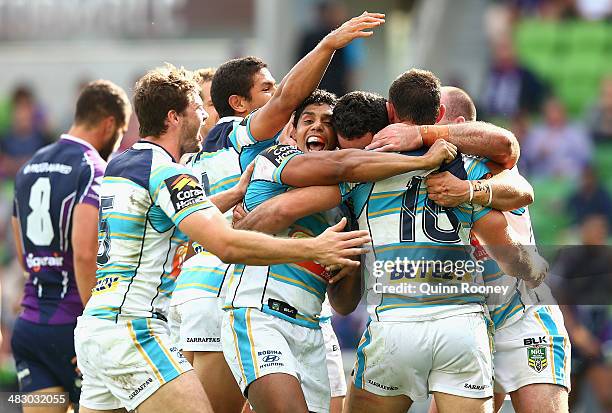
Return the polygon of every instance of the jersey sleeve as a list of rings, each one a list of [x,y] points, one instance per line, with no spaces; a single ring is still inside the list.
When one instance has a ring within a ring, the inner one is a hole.
[[[236,122],[229,136],[230,141],[238,153],[241,154],[245,149],[249,149],[247,153],[251,153],[256,152],[254,156],[251,157],[250,161],[245,160],[246,164],[250,163],[258,153],[272,142],[278,137],[281,131],[279,131],[274,135],[260,141],[254,138],[251,132],[251,121],[256,110],[248,115],[240,122]],[[241,164],[243,162],[241,158]]]
[[[254,173],[252,180],[259,179],[263,179],[280,184],[286,185],[282,180],[281,175],[288,162],[296,156],[303,155],[302,151],[295,147],[289,145],[279,144],[271,147],[265,150],[260,153],[256,162]]]
[[[96,160],[86,153],[84,155],[83,166],[79,175],[77,185],[77,202],[91,205],[99,209],[100,199],[100,190],[104,173],[104,166],[101,160],[96,161]]]
[[[355,219],[359,218],[367,202],[373,187],[374,183],[341,183],[340,188],[342,199],[350,208]]]
[[[149,191],[153,201],[172,221],[177,227],[182,220],[193,213],[210,208],[214,206],[206,196],[197,178],[192,175],[188,168],[178,165],[165,165],[154,170],[151,175],[150,182]]]

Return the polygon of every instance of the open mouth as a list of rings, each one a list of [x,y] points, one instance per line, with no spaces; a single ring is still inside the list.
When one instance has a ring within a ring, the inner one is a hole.
[[[306,146],[308,151],[321,151],[325,150],[326,142],[326,140],[321,137],[317,136],[309,136],[306,140]]]

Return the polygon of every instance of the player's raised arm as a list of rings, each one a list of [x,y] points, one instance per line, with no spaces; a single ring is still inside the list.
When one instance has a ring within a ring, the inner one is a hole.
[[[390,125],[378,132],[366,149],[380,151],[410,151],[425,146],[430,146],[438,139],[444,139],[454,144],[463,153],[485,157],[508,169],[512,168],[518,160],[520,155],[520,146],[514,134],[508,130],[489,123],[475,121],[457,124],[445,125],[416,126],[399,123]]]
[[[501,212],[493,210],[481,219],[474,223],[473,231],[481,242],[490,256],[494,259],[505,274],[525,280],[530,288],[534,288],[541,284],[548,271],[548,264],[538,253],[536,247],[532,245],[522,245],[516,241],[513,235],[513,231],[507,222],[505,217]]]
[[[335,207],[341,202],[341,195],[340,188],[336,185],[329,186],[313,186],[295,189],[276,196],[260,204],[243,218],[234,222],[234,229],[252,230],[272,234],[277,233],[287,228],[297,220],[315,213],[326,211]]]
[[[326,36],[312,51],[299,61],[283,79],[271,99],[261,109],[254,113],[250,123],[250,132],[256,140],[263,140],[275,135],[283,128],[290,118],[292,113],[303,100],[310,95],[320,82],[332,58],[335,51],[348,45],[352,40],[371,36],[374,32],[368,31],[384,23],[384,14],[365,12],[361,15],[353,18]]]
[[[429,198],[441,206],[454,207],[464,203],[471,203],[486,206],[502,211],[510,211],[530,205],[534,199],[533,189],[527,180],[515,171],[503,169],[500,173],[488,179],[475,180],[469,181],[460,179],[448,172],[442,172],[438,174],[432,174],[426,178]]]
[[[359,255],[365,251],[360,247],[370,241],[367,231],[341,232],[346,224],[346,219],[335,225],[316,238],[300,239],[293,239],[275,238],[265,234],[249,231],[233,230],[223,216],[217,211],[211,209],[191,214],[181,221],[178,228],[192,239],[225,262],[252,265],[264,265],[305,261],[317,261],[323,265],[339,264],[345,266],[358,266],[359,262],[353,261],[349,257]]]
[[[448,162],[455,158],[457,151],[455,146],[443,140],[438,140],[427,153],[421,156],[409,156],[392,153],[379,153],[354,149],[347,149],[330,152],[311,152],[291,158],[282,171],[282,180],[285,184],[297,187],[337,184],[343,182],[359,182],[376,181],[400,174],[416,170],[428,170],[437,168],[444,162]]]

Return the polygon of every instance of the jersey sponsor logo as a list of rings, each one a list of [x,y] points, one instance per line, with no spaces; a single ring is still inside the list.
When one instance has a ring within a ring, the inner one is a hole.
[[[182,174],[173,176],[165,180],[165,182],[170,191],[171,200],[176,212],[178,212],[188,207],[204,202],[205,198],[204,193],[199,183],[195,177],[187,174]]]
[[[525,338],[524,341],[524,346],[530,346],[534,345],[547,344],[547,337],[545,336],[542,336],[538,337],[533,337]]]
[[[283,352],[276,350],[265,350],[263,351],[259,351],[257,354],[261,359],[263,363],[259,368],[274,367],[279,367],[284,366],[284,363],[280,361]]]
[[[32,173],[36,174],[45,173],[54,173],[52,172],[60,173],[66,175],[72,173],[72,167],[73,166],[59,163],[54,163],[42,162],[44,163],[30,164],[26,165],[23,171],[23,174],[28,174]]]
[[[527,348],[527,354],[528,364],[532,369],[538,373],[542,372],[548,365],[547,348],[544,346],[539,345],[535,345]]]
[[[62,267],[64,258],[55,254],[52,256],[34,256],[31,252],[26,256],[25,261],[28,269],[32,270],[34,272],[39,272],[42,267]]]
[[[370,384],[381,389],[389,391],[394,391],[399,389],[399,387],[395,386],[390,386],[384,385],[369,379],[368,382]]]
[[[272,162],[275,167],[279,167],[285,159],[295,154],[301,154],[302,152],[297,148],[292,146],[286,145],[274,145],[260,154],[271,162]]]
[[[142,391],[149,385],[153,382],[153,379],[150,377],[144,382],[129,395],[129,399],[131,400]]]
[[[186,342],[189,343],[220,343],[220,338],[214,337],[187,337]]]
[[[119,283],[119,276],[106,276],[97,280],[96,285],[92,290],[92,295],[94,296],[106,292],[115,291]]]
[[[295,319],[297,315],[297,309],[284,302],[270,298],[268,299],[268,305],[271,310],[276,311],[290,317]]]
[[[276,362],[276,361],[280,360],[280,356],[271,354],[263,357],[263,362],[266,363]]]

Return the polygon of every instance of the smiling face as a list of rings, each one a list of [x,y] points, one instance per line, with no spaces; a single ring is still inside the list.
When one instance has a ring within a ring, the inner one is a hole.
[[[327,104],[312,104],[307,106],[301,114],[293,133],[293,138],[296,140],[298,148],[304,152],[318,151],[335,149],[337,144],[336,134],[332,124],[332,107]]]
[[[181,150],[181,156],[186,153],[198,152],[201,148],[203,138],[199,132],[208,115],[204,109],[203,102],[199,94],[194,93],[190,99],[190,103],[181,115],[182,120],[179,137]]]

